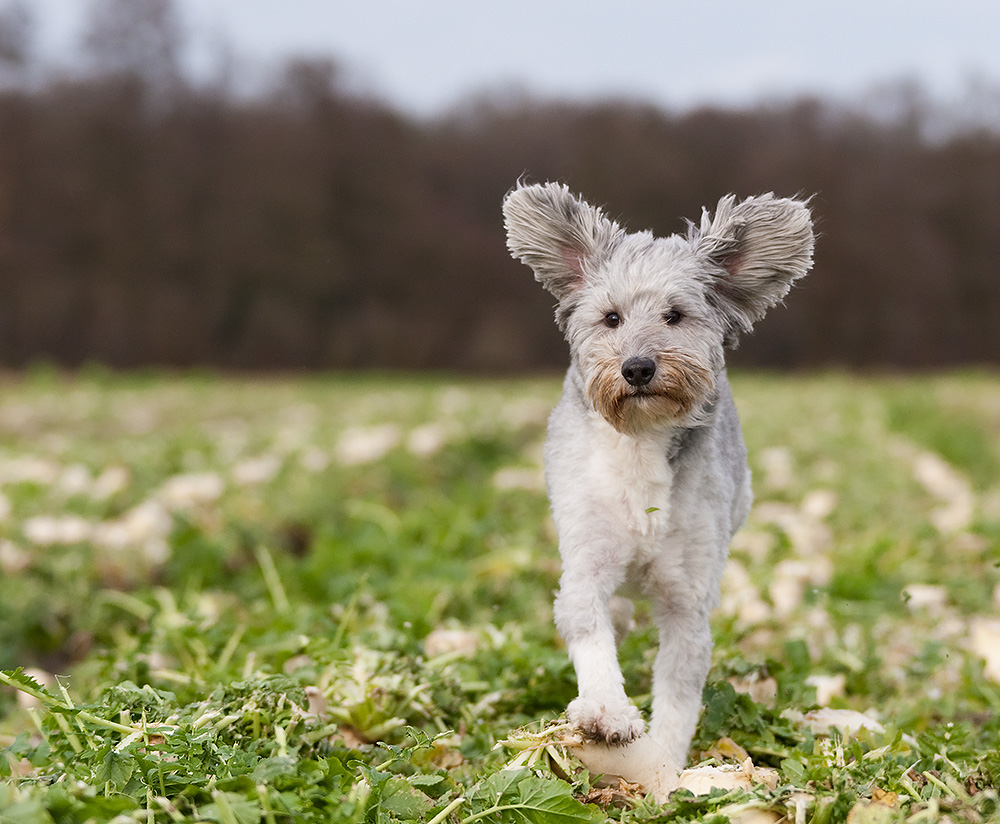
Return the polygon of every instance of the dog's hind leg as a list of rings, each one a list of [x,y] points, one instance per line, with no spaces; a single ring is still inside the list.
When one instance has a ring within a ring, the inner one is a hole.
[[[690,743],[695,731],[700,710],[704,684],[710,668],[712,644],[708,613],[700,608],[659,605],[657,620],[659,628],[659,648],[654,665],[652,715],[649,735],[670,754],[681,767],[687,762]]]
[[[614,632],[616,645],[620,645],[625,638],[635,627],[635,623],[633,619],[635,605],[631,599],[620,596],[612,596],[609,603],[609,609]]]

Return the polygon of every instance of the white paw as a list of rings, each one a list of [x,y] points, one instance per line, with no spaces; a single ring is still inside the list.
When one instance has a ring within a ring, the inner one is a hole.
[[[573,700],[567,708],[567,719],[589,741],[602,741],[612,745],[622,745],[630,743],[643,734],[645,726],[638,709],[627,702],[604,703],[580,696]]]

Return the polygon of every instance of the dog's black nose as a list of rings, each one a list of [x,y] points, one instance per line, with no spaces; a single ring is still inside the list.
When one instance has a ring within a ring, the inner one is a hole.
[[[656,367],[655,363],[652,359],[639,357],[633,357],[628,359],[623,363],[621,371],[624,378],[632,387],[638,387],[647,385],[652,379],[656,371]]]

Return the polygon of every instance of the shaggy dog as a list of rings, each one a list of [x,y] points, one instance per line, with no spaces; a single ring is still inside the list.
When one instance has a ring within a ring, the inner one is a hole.
[[[623,745],[644,734],[644,720],[625,694],[615,646],[631,620],[631,604],[613,596],[619,591],[648,598],[659,630],[659,648],[654,667],[651,735],[679,769],[686,762],[711,658],[710,612],[718,604],[720,579],[731,538],[749,512],[751,494],[745,448],[724,365],[724,353],[811,268],[814,236],[806,203],[767,194],[738,202],[730,195],[685,234],[659,238],[648,232],[630,233],[560,184],[518,185],[503,202],[509,250],[557,300],[556,321],[569,344],[571,359],[561,399],[550,419],[545,452],[546,478],[563,563],[554,617],[578,677],[578,696],[567,707],[568,720],[589,740]]]

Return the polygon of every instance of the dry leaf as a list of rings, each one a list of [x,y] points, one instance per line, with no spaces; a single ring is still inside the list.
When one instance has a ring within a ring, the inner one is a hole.
[[[846,682],[846,677],[842,672],[834,675],[816,674],[806,677],[806,684],[815,688],[817,703],[822,706],[827,706],[834,697],[841,697],[845,694]]]
[[[732,760],[742,763],[750,756],[745,749],[728,737],[723,737],[718,740],[714,746],[705,753],[705,758],[714,758],[719,761]]]
[[[480,643],[480,638],[478,634],[470,631],[439,628],[432,631],[426,638],[424,644],[425,653],[429,659],[444,654],[455,653],[465,656],[471,656],[478,650]]]
[[[696,795],[706,795],[713,789],[749,789],[762,784],[774,790],[778,783],[779,775],[774,769],[756,767],[748,756],[740,766],[721,766],[705,765],[681,771],[677,789],[686,789]]]
[[[783,819],[783,816],[769,809],[757,807],[746,807],[746,808],[728,813],[728,817],[730,824],[775,824]]]
[[[315,686],[306,686],[305,691],[309,705],[308,712],[310,715],[321,718],[325,717],[327,712],[327,702],[321,690]]]
[[[777,697],[778,687],[776,680],[771,677],[762,677],[760,673],[756,671],[741,677],[733,676],[727,679],[737,693],[748,694],[755,703],[761,704],[773,708]]]
[[[897,819],[896,812],[900,805],[897,793],[882,790],[877,787],[873,787],[871,800],[862,800],[855,804],[849,812],[847,818],[848,824],[887,824]]]
[[[781,715],[793,721],[803,723],[816,735],[828,735],[831,728],[836,729],[846,735],[853,735],[863,730],[879,733],[885,733],[883,725],[873,718],[857,711],[846,709],[839,709],[821,708],[802,715],[794,711],[787,710]]]
[[[996,683],[1000,683],[1000,619],[977,617],[970,622],[969,629],[969,649],[975,654],[985,660],[984,676]]]

